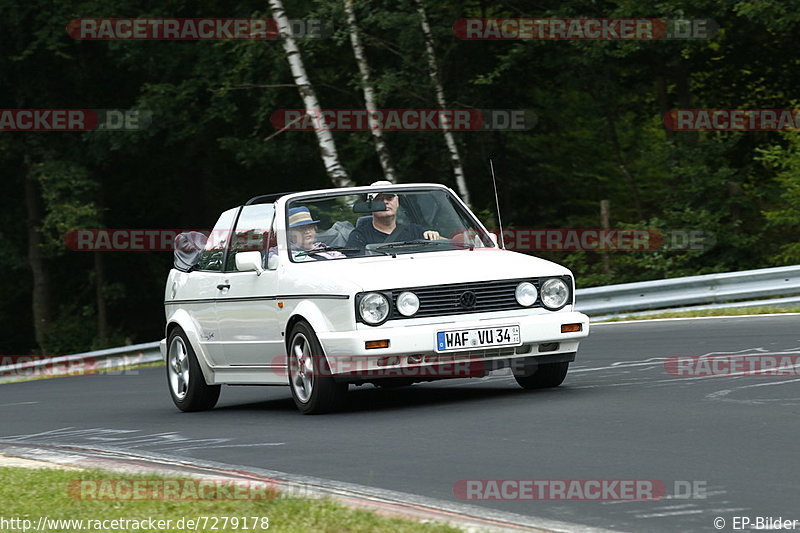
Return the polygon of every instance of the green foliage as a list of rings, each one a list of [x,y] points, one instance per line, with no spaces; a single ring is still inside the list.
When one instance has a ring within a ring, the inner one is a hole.
[[[769,224],[772,228],[776,229],[779,235],[788,237],[780,240],[784,242],[781,246],[780,252],[773,257],[775,261],[786,264],[795,264],[800,263],[800,242],[798,238],[800,234],[800,139],[794,134],[785,135],[786,146],[776,145],[759,150],[759,154],[756,158],[769,168],[777,170],[775,181],[781,188],[780,198],[764,213]]]
[[[74,302],[70,302],[63,305],[58,309],[55,318],[48,329],[46,335],[45,354],[50,355],[59,355],[76,353],[88,350],[93,344],[95,336],[95,319],[94,310],[91,305],[80,305]]]
[[[42,230],[47,239],[45,245],[54,253],[63,253],[65,249],[64,236],[70,231],[82,228],[100,228],[100,215],[98,207],[94,201],[94,195],[99,185],[97,180],[91,178],[86,168],[71,161],[47,161],[33,164],[28,179],[36,180],[40,184],[41,192],[46,214],[43,221]]]

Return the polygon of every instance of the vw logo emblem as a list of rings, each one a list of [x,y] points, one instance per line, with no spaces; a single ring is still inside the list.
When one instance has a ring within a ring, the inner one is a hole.
[[[467,309],[471,309],[475,307],[476,301],[476,296],[474,292],[470,291],[466,291],[461,294],[459,299],[459,303],[462,308]]]

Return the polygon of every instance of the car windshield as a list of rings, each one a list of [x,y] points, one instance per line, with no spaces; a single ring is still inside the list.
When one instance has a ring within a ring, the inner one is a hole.
[[[476,248],[495,247],[487,232],[478,227],[473,215],[463,207],[450,192],[440,189],[380,189],[373,193],[339,194],[295,199],[286,204],[287,245],[293,262],[340,259],[378,255],[392,255],[410,253],[428,253],[446,250],[472,250]]]

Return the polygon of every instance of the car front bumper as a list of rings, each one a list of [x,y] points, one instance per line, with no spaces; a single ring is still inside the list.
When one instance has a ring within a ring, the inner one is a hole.
[[[318,337],[324,348],[333,376],[368,376],[377,378],[406,377],[421,379],[435,379],[447,377],[466,377],[485,374],[486,371],[517,364],[529,366],[540,359],[542,363],[574,360],[574,356],[565,356],[577,352],[580,340],[589,334],[589,318],[582,313],[571,311],[518,315],[494,312],[490,317],[470,315],[443,318],[435,323],[407,320],[391,322],[379,327],[371,327],[359,324],[357,331],[339,332],[318,332]],[[521,346],[475,348],[437,353],[435,349],[438,331],[488,328],[519,325]],[[388,340],[388,348],[366,349],[365,342]],[[581,324],[581,332],[561,333],[561,327],[566,324]]]

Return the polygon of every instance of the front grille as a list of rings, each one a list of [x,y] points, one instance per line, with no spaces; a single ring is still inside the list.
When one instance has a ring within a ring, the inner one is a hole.
[[[436,286],[418,287],[392,290],[392,312],[389,319],[408,319],[397,311],[396,305],[397,299],[402,292],[410,291],[416,294],[420,302],[419,311],[412,318],[511,310],[526,309],[517,302],[515,296],[515,290],[518,284],[523,281],[530,281],[539,291],[539,279],[516,279],[508,280],[489,281]],[[463,295],[468,292],[474,293],[474,305],[469,306],[473,298]],[[531,308],[542,307],[539,298]]]

